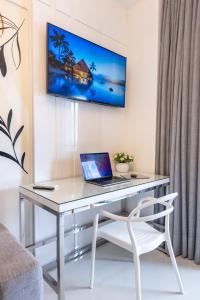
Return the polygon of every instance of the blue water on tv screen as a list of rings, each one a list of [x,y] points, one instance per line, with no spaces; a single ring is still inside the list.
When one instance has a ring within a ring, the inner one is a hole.
[[[54,94],[63,97],[86,101],[123,107],[125,106],[125,94],[126,72],[126,58],[122,56],[104,48],[86,40],[60,28],[51,24],[47,24],[47,31],[48,64],[47,71],[47,93]]]

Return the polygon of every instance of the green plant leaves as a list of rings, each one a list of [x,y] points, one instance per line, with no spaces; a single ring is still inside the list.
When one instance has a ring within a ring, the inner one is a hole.
[[[134,160],[133,156],[128,154],[129,153],[122,152],[118,152],[120,153],[115,153],[113,157],[115,159],[113,160],[119,163],[126,163],[133,162]]]

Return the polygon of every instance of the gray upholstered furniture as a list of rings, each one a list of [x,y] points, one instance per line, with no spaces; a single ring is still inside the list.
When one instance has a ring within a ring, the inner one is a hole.
[[[34,257],[15,240],[15,239],[4,226],[0,224],[0,300],[41,300],[43,297],[43,287],[42,270],[40,266]]]

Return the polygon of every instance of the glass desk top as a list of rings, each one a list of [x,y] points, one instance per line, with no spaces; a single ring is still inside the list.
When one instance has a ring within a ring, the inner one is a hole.
[[[47,185],[57,185],[58,187],[54,191],[34,190],[32,184],[23,186],[20,187],[20,192],[27,191],[31,192],[37,195],[47,199],[59,205],[74,201],[80,200],[82,199],[96,196],[114,192],[142,185],[146,185],[146,188],[148,188],[148,184],[151,185],[151,183],[156,182],[156,185],[162,184],[166,184],[169,183],[169,176],[163,176],[159,175],[142,173],[144,175],[148,176],[148,179],[135,179],[135,178],[130,181],[123,183],[117,184],[110,186],[104,187],[85,182],[82,177],[75,177],[55,180],[42,182],[42,184]]]

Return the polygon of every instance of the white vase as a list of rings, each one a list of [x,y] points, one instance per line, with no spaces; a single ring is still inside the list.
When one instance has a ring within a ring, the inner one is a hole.
[[[116,167],[117,172],[122,173],[127,173],[129,170],[129,163],[118,163],[117,162]]]

